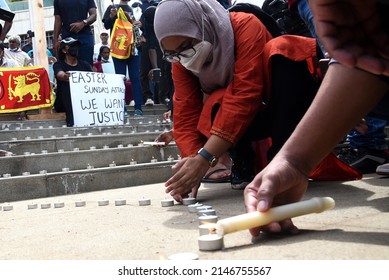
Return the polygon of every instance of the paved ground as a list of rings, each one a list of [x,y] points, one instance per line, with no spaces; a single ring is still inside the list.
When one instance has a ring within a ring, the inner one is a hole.
[[[164,259],[175,253],[190,252],[198,254],[201,260],[267,259],[271,260],[296,259],[300,260],[313,259],[361,259],[366,260],[389,259],[389,179],[370,174],[361,181],[340,182],[317,182],[311,183],[305,199],[316,196],[332,196],[337,204],[335,209],[322,213],[303,216],[295,219],[295,224],[302,230],[298,236],[262,236],[253,241],[247,231],[231,234],[224,237],[225,249],[214,252],[199,252],[197,241],[198,233],[197,215],[188,212],[186,206],[178,205],[167,208],[161,208],[160,200],[167,198],[163,191],[163,184],[149,185],[36,200],[35,203],[55,202],[62,201],[66,203],[64,208],[26,210],[31,201],[21,201],[12,203],[14,211],[0,211],[0,259],[27,260],[74,259],[111,260],[153,260]],[[231,190],[227,185],[220,184],[203,186],[198,198],[200,202],[213,206],[220,218],[224,218],[243,213],[242,191]],[[139,206],[137,201],[142,198],[151,198],[151,206]],[[116,199],[126,199],[126,206],[113,206]],[[97,202],[103,199],[110,199],[110,206],[98,206]],[[79,200],[86,200],[86,207],[75,207],[74,203]]]

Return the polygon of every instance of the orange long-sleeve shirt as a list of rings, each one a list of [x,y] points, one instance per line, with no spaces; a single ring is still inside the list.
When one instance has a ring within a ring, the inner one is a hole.
[[[173,102],[174,106],[174,137],[183,157],[196,154],[212,133],[234,144],[243,136],[251,122],[259,110],[263,108],[262,100],[263,96],[268,96],[270,91],[269,62],[271,56],[275,54],[282,54],[295,60],[303,60],[315,56],[316,50],[314,39],[292,36],[284,36],[273,39],[265,26],[252,14],[231,12],[231,19],[235,40],[235,61],[231,61],[234,65],[234,72],[232,82],[225,88],[218,89],[208,95],[204,100],[204,95],[200,88],[199,79],[177,62],[172,67],[175,90]],[[288,46],[288,40],[294,41]],[[216,108],[218,112],[214,115]]]

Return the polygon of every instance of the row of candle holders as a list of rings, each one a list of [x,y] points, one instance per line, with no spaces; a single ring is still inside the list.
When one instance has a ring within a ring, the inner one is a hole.
[[[159,119],[154,122],[155,121],[151,121],[145,122],[141,121],[137,122],[138,125],[147,124],[168,124],[170,123],[170,121],[164,120],[159,120]],[[24,127],[22,126],[18,126],[11,130],[9,126],[2,126],[4,127],[0,130],[6,131],[13,130],[29,130],[34,129],[29,126]],[[46,127],[42,126],[39,126],[38,129],[42,129],[46,128],[51,129],[56,128],[52,125],[50,125]],[[69,128],[65,125],[60,126],[63,128]],[[74,129],[74,126],[73,128],[70,129]],[[108,125],[107,127],[109,127]]]
[[[5,173],[4,175],[3,173],[3,178],[9,178],[13,176],[9,173]],[[150,163],[157,163],[158,161],[159,160],[153,157],[152,157],[150,161]],[[139,164],[133,159],[132,158],[129,164],[131,165],[135,165]],[[62,172],[69,172],[71,168],[65,167],[63,169],[62,167]],[[167,159],[168,162],[172,162],[175,160],[174,157],[170,156]],[[23,176],[29,176],[32,174],[29,172],[24,172],[20,175]],[[107,166],[109,167],[115,167],[117,166],[115,162],[114,161]],[[47,170],[43,170],[39,171],[39,174],[46,174],[48,173]],[[88,164],[86,168],[87,169],[94,169],[94,166]],[[182,158],[178,155],[177,158],[178,159]],[[1,178],[1,174],[0,176]]]
[[[41,208],[39,209],[61,208],[65,208],[65,202],[61,201],[57,201],[53,203],[49,202],[44,202],[40,204],[33,202],[27,205],[27,210],[31,210]],[[164,199],[160,201],[161,207],[170,207],[175,205],[174,200],[172,199]],[[138,206],[147,206],[151,205],[151,199],[146,198],[142,198],[138,200]],[[10,203],[6,203],[8,204],[0,205],[0,211],[10,211],[14,209],[14,206]],[[117,199],[113,201],[115,206],[122,206],[127,205],[127,199]],[[86,207],[87,204],[85,200],[80,199],[74,202],[74,207]],[[104,199],[97,201],[97,206],[106,206],[110,205],[110,200],[106,199]]]
[[[134,144],[130,144],[132,143],[126,145],[126,146],[122,144],[118,144],[117,147],[111,147],[107,145],[102,146],[101,150],[102,149],[109,149],[130,147],[134,147]],[[33,153],[27,151],[22,154],[26,156],[30,155],[34,155],[37,153]],[[16,155],[10,152],[3,155],[6,157],[10,157]],[[136,145],[138,147],[143,147],[148,145],[146,144],[145,144],[142,142],[141,142]],[[63,149],[59,149],[55,152],[59,153],[63,153],[66,151]],[[99,149],[95,146],[92,146],[88,149],[90,150],[94,150]],[[48,150],[43,150],[42,149],[41,154],[47,154],[49,153]],[[81,150],[79,148],[75,147],[72,151],[76,152]],[[159,145],[162,146],[164,143],[161,142]]]

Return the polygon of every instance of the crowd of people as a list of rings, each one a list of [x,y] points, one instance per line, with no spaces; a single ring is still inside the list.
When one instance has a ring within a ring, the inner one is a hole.
[[[332,151],[336,144],[348,134],[351,149],[360,151],[364,147],[369,155],[375,156],[368,170],[355,163],[361,161],[361,157],[348,160],[341,153],[337,156],[364,173],[380,170],[380,174],[389,174],[388,161],[387,146],[383,130],[387,122],[386,94],[389,80],[388,19],[389,1],[381,0],[370,1],[302,0],[287,1],[289,10],[299,14],[311,33],[309,37],[287,34],[276,24],[274,19],[253,5],[232,5],[229,1],[206,0],[120,1],[107,7],[102,20],[105,28],[100,35],[101,43],[94,44],[91,26],[96,20],[96,3],[92,0],[54,0],[54,54],[58,60],[53,66],[58,88],[55,110],[66,112],[68,127],[73,125],[68,78],[70,70],[103,72],[110,70],[128,77],[126,87],[132,91],[126,101],[134,101],[134,116],[142,116],[142,105],[151,106],[156,103],[169,103],[168,117],[173,119],[173,130],[161,135],[158,140],[167,143],[174,138],[183,158],[172,167],[175,173],[165,184],[167,192],[179,201],[188,196],[196,197],[201,182],[221,182],[230,181],[233,188],[244,189],[244,199],[247,211],[266,211],[273,206],[299,201],[307,190],[309,173]],[[0,44],[0,67],[27,66],[32,61],[20,46],[20,37],[13,35],[9,37],[9,49]],[[119,56],[113,50],[116,37],[114,27],[121,12],[132,24],[135,35],[127,56]],[[294,233],[298,230],[290,219],[249,230],[254,236],[264,230],[272,232],[286,231]],[[252,144],[270,138],[272,143],[265,156],[268,164],[259,168],[257,162],[261,156]],[[321,77],[318,73],[318,59],[325,56],[330,59],[327,72]]]

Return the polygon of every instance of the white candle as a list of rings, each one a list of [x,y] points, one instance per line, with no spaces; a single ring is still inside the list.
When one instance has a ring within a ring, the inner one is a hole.
[[[168,260],[176,260],[180,261],[187,260],[198,260],[199,258],[199,256],[198,255],[194,253],[189,253],[190,252],[186,253],[179,253],[171,255],[168,258]]]
[[[41,174],[47,174],[47,170],[42,170],[38,172]]]
[[[119,200],[115,200],[115,206],[119,206],[126,205],[126,200],[124,199],[117,199]]]
[[[206,205],[203,205],[196,207],[196,212],[204,210],[207,210],[212,209],[212,206]]]
[[[38,204],[36,203],[30,203],[32,204],[28,204],[27,209],[29,210],[33,209],[37,209],[38,208]]]
[[[80,201],[76,201],[75,204],[76,207],[84,207],[86,204],[87,203],[83,200],[78,200]]]
[[[201,235],[216,234],[216,224],[214,223],[206,223],[198,226],[199,230],[200,237]]]
[[[156,163],[158,160],[153,157],[152,156],[151,163]]]
[[[105,206],[109,205],[109,200],[107,200],[103,199],[103,200],[98,201],[98,206]],[[116,205],[116,200],[115,203]]]
[[[151,204],[151,200],[150,199],[142,198],[144,199],[139,199],[139,206],[146,206]]]
[[[198,211],[197,208],[198,207],[200,207],[204,205],[200,203],[196,203],[194,204],[188,205],[188,211],[192,213],[196,213]]]
[[[199,216],[198,218],[200,226],[201,224],[210,223],[217,223],[218,219],[218,216],[214,215],[208,215],[210,216],[202,215],[204,216]]]
[[[46,209],[51,208],[51,203],[41,203],[41,209]]]
[[[22,175],[25,176],[29,176],[30,174],[30,172],[23,172]]]
[[[55,202],[54,204],[54,208],[63,208],[65,205],[65,203],[63,202]]]
[[[114,162],[113,161],[110,165],[109,163],[109,167],[116,167],[116,163]]]
[[[161,200],[161,206],[163,207],[167,207],[174,206],[174,200],[172,199],[163,199],[165,200]]]
[[[196,202],[196,198],[188,197],[189,198],[184,198],[182,201],[183,205],[187,205],[185,206],[189,205],[197,203]]]
[[[224,219],[217,222],[217,233],[221,236],[231,233],[261,226],[274,222],[311,213],[319,213],[331,209],[335,206],[335,201],[329,197],[316,197],[308,200],[275,207],[264,213],[256,211]]]
[[[9,211],[13,210],[13,205],[8,204],[3,206],[3,211]]]
[[[212,209],[208,209],[204,210],[201,210],[197,212],[198,216],[209,215],[207,216],[212,215],[216,215],[216,210]]]
[[[46,150],[42,150],[41,153],[43,154],[47,154],[49,152]]]
[[[223,237],[218,235],[219,234],[210,234],[206,235],[203,235],[198,237],[198,241],[199,249],[202,251],[212,251],[219,250],[223,248]]]
[[[70,169],[66,167],[64,168],[62,168],[63,173],[64,172],[68,172]]]
[[[64,151],[64,149],[58,149],[58,153],[63,153]]]

